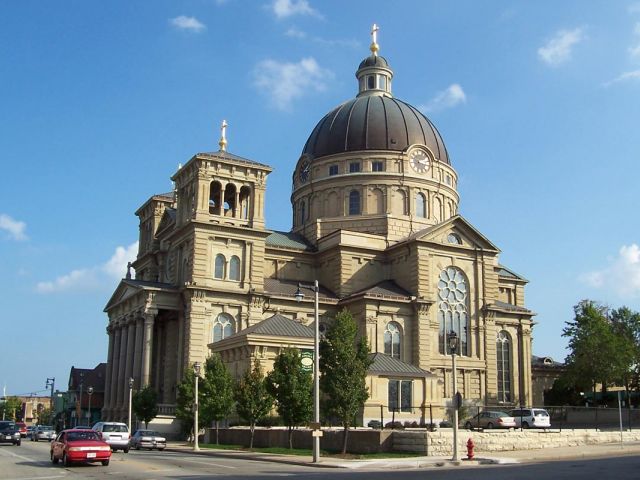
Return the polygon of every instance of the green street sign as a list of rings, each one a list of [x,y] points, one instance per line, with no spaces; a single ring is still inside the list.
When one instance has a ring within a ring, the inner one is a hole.
[[[313,368],[314,358],[313,351],[307,350],[301,352],[301,366],[304,371],[312,372]]]

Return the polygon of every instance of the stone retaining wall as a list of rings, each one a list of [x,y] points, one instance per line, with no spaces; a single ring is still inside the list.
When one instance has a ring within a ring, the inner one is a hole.
[[[606,431],[606,432],[589,429],[555,431],[517,430],[482,432],[470,431],[461,429],[458,433],[458,450],[462,457],[466,450],[466,444],[469,438],[473,439],[476,455],[489,452],[551,448],[620,442],[620,432]],[[395,431],[393,435],[393,450],[423,453],[430,456],[446,456],[452,454],[452,430],[448,429],[434,432],[416,431]],[[622,438],[624,442],[640,441],[640,431],[625,431]]]

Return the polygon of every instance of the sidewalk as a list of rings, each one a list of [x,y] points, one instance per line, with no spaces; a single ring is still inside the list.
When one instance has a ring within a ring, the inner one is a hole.
[[[438,457],[428,456],[401,458],[385,458],[366,460],[351,460],[334,457],[322,457],[318,463],[313,463],[311,456],[278,455],[274,454],[236,450],[222,450],[203,448],[198,452],[193,452],[192,445],[182,442],[168,442],[166,450],[197,455],[236,458],[240,457],[246,459],[322,468],[375,469],[400,469],[489,465],[535,463],[559,460],[607,457],[622,455],[640,455],[640,442],[620,444],[605,444],[570,447],[514,451],[486,452],[477,452],[473,461],[466,460],[466,451],[460,453],[461,461],[453,462],[450,457]]]

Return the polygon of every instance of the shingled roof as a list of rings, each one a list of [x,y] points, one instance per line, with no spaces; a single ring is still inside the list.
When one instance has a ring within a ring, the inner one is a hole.
[[[314,329],[298,322],[290,319],[279,314],[274,315],[235,334],[227,338],[250,335],[278,336],[305,338],[314,338]]]
[[[403,377],[435,377],[432,373],[410,364],[408,364],[390,356],[382,353],[372,353],[369,357],[373,362],[368,371],[369,374],[390,376]]]

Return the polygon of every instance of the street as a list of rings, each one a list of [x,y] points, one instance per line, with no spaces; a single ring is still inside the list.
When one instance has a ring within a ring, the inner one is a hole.
[[[119,452],[113,454],[111,464],[107,467],[97,464],[75,466],[68,468],[52,464],[49,459],[49,444],[45,442],[34,443],[26,441],[19,447],[0,444],[0,479],[34,480],[111,478],[140,480],[167,479],[180,479],[231,478],[238,479],[260,477],[265,478],[296,477],[304,475],[310,480],[345,478],[354,479],[424,479],[426,474],[431,479],[464,480],[472,474],[475,479],[510,480],[515,478],[524,480],[557,479],[577,480],[611,478],[618,480],[637,479],[640,468],[640,457],[635,455],[594,459],[580,459],[528,464],[517,464],[490,466],[433,467],[417,469],[368,469],[324,468],[256,460],[247,453],[233,452],[222,452],[206,455],[195,455],[189,452],[132,451],[127,454]]]

